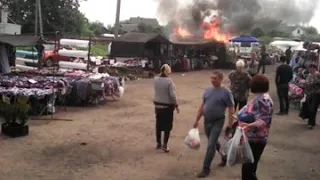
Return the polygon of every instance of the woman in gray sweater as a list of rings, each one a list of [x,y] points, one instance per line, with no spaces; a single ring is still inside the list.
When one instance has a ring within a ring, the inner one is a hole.
[[[154,100],[156,119],[156,131],[157,149],[161,149],[165,152],[169,152],[168,142],[172,128],[173,124],[173,113],[175,109],[179,114],[179,110],[176,98],[175,86],[171,78],[169,77],[171,73],[171,69],[168,64],[164,64],[161,68],[160,76],[156,77],[154,81]],[[164,139],[162,144],[161,140],[161,134],[162,130],[164,133]]]

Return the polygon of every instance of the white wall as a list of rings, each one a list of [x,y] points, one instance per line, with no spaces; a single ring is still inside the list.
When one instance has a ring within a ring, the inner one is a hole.
[[[295,29],[292,33],[292,34],[294,37],[298,37],[304,34],[304,30],[300,29],[302,28],[299,28]]]
[[[0,23],[0,34],[9,34],[13,35],[15,34],[20,35],[21,33],[21,25],[14,24],[8,23]]]

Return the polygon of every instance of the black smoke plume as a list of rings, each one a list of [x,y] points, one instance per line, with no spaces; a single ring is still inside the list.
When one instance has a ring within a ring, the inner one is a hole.
[[[235,35],[249,32],[258,22],[267,27],[270,25],[274,25],[280,22],[293,25],[308,23],[313,17],[320,0],[193,0],[185,6],[178,0],[155,0],[159,3],[157,12],[160,20],[164,22],[173,23],[188,29],[190,31],[197,31],[200,27],[201,23],[206,19],[212,19],[212,17],[218,16],[223,19],[222,28],[229,33]]]

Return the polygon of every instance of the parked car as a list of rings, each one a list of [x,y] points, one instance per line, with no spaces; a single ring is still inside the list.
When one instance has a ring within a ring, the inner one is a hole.
[[[42,62],[44,65],[49,67],[55,64],[58,64],[59,61],[72,61],[76,58],[74,57],[62,56],[58,54],[58,50],[54,44],[44,44],[45,49],[43,59],[42,57]],[[72,47],[62,47],[69,50],[72,50]]]
[[[74,57],[64,56],[59,55],[58,53],[58,49],[57,49],[55,44],[47,43],[49,44],[43,44],[44,46],[44,53],[42,59],[42,64],[49,67],[55,64],[58,64],[59,61],[72,61],[77,58]],[[17,50],[16,53],[16,57],[19,57],[27,59],[36,60],[38,59],[38,53],[36,48],[34,47],[30,47],[30,49],[21,50]],[[73,50],[73,48],[71,47],[63,47],[64,49]]]

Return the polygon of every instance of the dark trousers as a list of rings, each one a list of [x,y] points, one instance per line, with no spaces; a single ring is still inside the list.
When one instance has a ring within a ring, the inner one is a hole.
[[[309,111],[308,115],[309,113],[308,120],[308,125],[313,126],[317,125],[316,124],[316,117],[318,109],[320,102],[320,94],[315,94],[317,95],[312,95],[308,97],[307,98],[307,102],[309,106]]]
[[[235,111],[238,109],[239,110],[243,109],[241,108],[244,107],[247,103],[246,99],[245,101],[240,101],[236,99],[234,99],[234,103]]]
[[[280,108],[280,112],[283,113],[288,113],[289,109],[289,96],[288,98],[289,85],[287,84],[282,84],[277,86],[277,93],[279,100]]]
[[[265,74],[265,64],[263,63],[259,63],[258,68],[258,72],[259,74],[261,67],[262,69],[262,74]]]
[[[262,154],[266,145],[265,143],[250,142],[250,146],[252,150],[254,158],[254,163],[246,163],[242,165],[242,180],[258,180],[256,173],[259,161]]]
[[[286,63],[289,64],[290,64],[291,58],[292,57],[286,57]]]
[[[208,122],[205,122],[204,127],[205,133],[208,140],[208,143],[206,152],[203,164],[203,170],[207,172],[211,171],[210,170],[211,164],[215,155],[215,151],[217,150],[218,139],[222,130],[224,123],[224,118],[220,119],[219,119]],[[218,144],[218,148],[220,147]]]
[[[173,113],[174,109],[172,108],[157,108],[155,109],[156,113],[156,138],[157,144],[158,146],[164,144],[162,145],[167,146],[169,138],[170,138],[170,133],[172,129],[173,119]],[[164,136],[163,143],[161,141],[162,132],[164,132]]]

